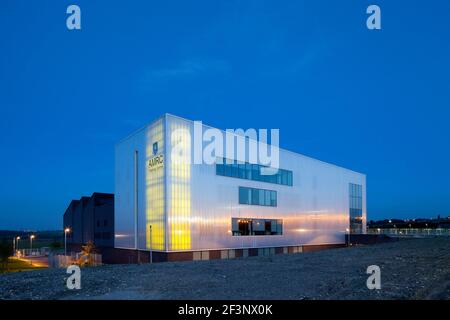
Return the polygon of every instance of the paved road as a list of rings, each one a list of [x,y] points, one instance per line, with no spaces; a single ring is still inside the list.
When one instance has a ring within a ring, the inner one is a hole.
[[[37,267],[49,267],[48,258],[49,257],[43,256],[38,256],[36,257],[23,257],[18,260],[20,260],[29,263],[34,266]]]

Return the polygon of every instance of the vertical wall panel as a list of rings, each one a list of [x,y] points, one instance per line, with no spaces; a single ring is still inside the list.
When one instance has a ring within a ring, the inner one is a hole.
[[[145,179],[146,183],[145,192],[146,201],[145,242],[145,248],[150,250],[150,243],[152,244],[152,248],[156,250],[165,250],[165,190],[164,186],[165,180],[165,173],[164,166],[166,166],[165,159],[163,166],[159,166],[155,168],[150,168],[147,162],[156,157],[165,154],[165,141],[164,137],[165,127],[165,119],[160,119],[150,126],[147,131],[146,148]],[[151,238],[150,240],[150,224],[152,227]]]

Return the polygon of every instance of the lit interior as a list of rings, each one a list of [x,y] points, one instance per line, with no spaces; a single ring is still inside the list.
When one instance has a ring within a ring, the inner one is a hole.
[[[151,243],[152,249],[159,250],[165,250],[164,220],[164,208],[165,204],[164,191],[164,166],[158,168],[150,171],[146,164],[146,232],[146,248],[149,249]],[[147,138],[146,157],[147,161],[154,157],[153,150],[153,143],[158,142],[158,154],[164,154],[164,129],[163,120],[159,120],[150,128],[147,134]],[[152,227],[152,234],[150,240],[150,224]]]
[[[191,204],[191,191],[190,187],[191,171],[190,161],[191,139],[190,131],[188,125],[177,123],[170,123],[170,136],[172,149],[176,145],[179,151],[176,155],[176,162],[172,155],[170,166],[170,185],[171,191],[169,219],[170,231],[170,250],[184,250],[191,249],[191,232],[190,228]]]

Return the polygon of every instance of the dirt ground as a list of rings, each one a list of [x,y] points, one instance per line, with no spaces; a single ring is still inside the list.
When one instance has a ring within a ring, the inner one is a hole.
[[[450,238],[421,239],[403,240],[398,242],[375,245],[336,249],[316,252],[265,257],[254,257],[243,259],[166,263],[139,265],[109,265],[93,268],[83,268],[81,275],[81,290],[67,290],[66,285],[67,274],[61,269],[47,269],[0,275],[0,299],[450,299]],[[381,290],[369,290],[366,285],[367,277],[366,270],[369,265],[378,265],[381,269]]]

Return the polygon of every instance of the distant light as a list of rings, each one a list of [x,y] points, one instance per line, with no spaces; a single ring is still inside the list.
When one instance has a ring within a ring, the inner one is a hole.
[[[115,238],[121,238],[128,237],[128,235],[124,234],[115,234]]]
[[[34,239],[35,237],[35,235],[30,235],[30,239]]]
[[[64,231],[65,233],[69,233],[70,232],[70,228],[66,228]]]
[[[17,236],[16,239],[19,240],[22,238],[19,236]]]
[[[392,220],[389,220],[389,223],[392,223]]]

